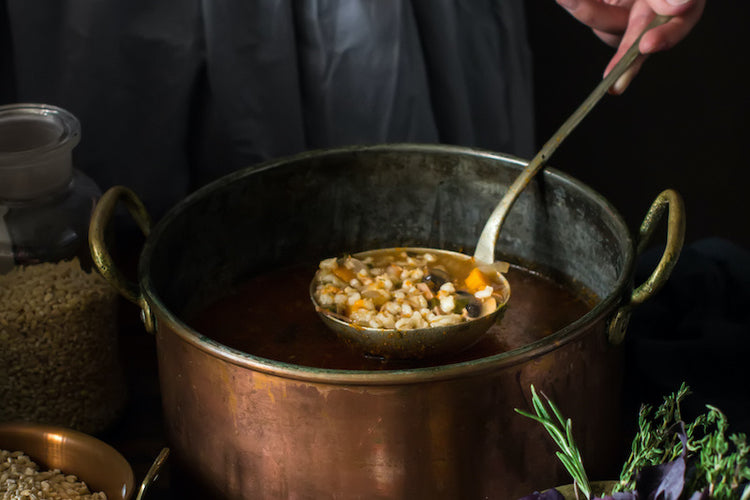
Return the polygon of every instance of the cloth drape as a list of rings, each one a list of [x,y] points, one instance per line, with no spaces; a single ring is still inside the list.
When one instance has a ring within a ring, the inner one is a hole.
[[[82,139],[74,154],[76,165],[105,188],[118,183],[133,188],[157,217],[195,187],[234,170],[305,150],[345,145],[397,142],[436,142],[472,146],[527,157],[534,151],[531,67],[522,0],[109,0],[5,0],[7,32],[0,42],[11,45],[0,52],[12,56],[11,73],[0,76],[15,93],[4,101],[49,103],[64,107],[76,115],[82,123]]]
[[[635,425],[638,408],[643,402],[657,407],[666,395],[676,392],[682,382],[686,382],[693,393],[684,403],[685,414],[689,421],[706,411],[705,404],[716,406],[727,415],[731,433],[750,433],[750,404],[747,387],[747,361],[750,355],[750,251],[728,240],[713,237],[695,241],[684,249],[668,281],[656,295],[634,309],[625,342],[628,359],[626,382],[626,394],[630,408],[629,422]],[[638,261],[634,283],[643,283],[656,267],[664,248],[656,247],[644,253]]]
[[[194,188],[228,172],[305,150],[343,145],[395,142],[438,142],[484,148],[528,158],[534,153],[531,56],[527,39],[522,0],[0,0],[0,98],[6,102],[43,102],[64,107],[81,119],[82,139],[75,151],[75,164],[105,188],[119,183],[135,190],[156,218]],[[658,296],[635,309],[626,342],[629,358],[627,387],[634,413],[641,402],[656,404],[685,380],[695,389],[697,403],[710,402],[726,410],[735,429],[750,430],[745,371],[749,350],[750,253],[722,240],[706,240],[685,249],[672,277]],[[661,254],[661,250],[643,255],[635,283],[645,280]]]

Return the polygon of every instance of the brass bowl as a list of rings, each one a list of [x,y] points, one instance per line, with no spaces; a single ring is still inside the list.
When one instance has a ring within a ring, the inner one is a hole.
[[[20,451],[27,455],[40,466],[40,470],[58,469],[67,474],[73,474],[86,483],[92,493],[103,491],[109,500],[130,500],[134,490],[134,476],[131,466],[119,452],[104,442],[87,434],[63,427],[30,423],[13,422],[0,424],[0,449],[11,451]]]
[[[599,495],[610,494],[617,483],[616,479],[606,481],[595,481],[591,483],[592,491],[593,495]],[[577,498],[574,487],[571,483],[567,485],[561,486],[555,488],[561,493],[566,500],[576,500]]]

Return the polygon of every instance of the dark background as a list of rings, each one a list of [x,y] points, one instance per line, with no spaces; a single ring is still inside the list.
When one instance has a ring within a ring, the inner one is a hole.
[[[631,228],[637,228],[652,201],[661,190],[672,187],[683,195],[687,207],[687,242],[711,236],[726,238],[750,249],[750,232],[745,221],[750,199],[745,193],[750,177],[745,158],[745,139],[750,131],[747,118],[750,107],[747,85],[749,43],[744,33],[750,14],[750,2],[721,0],[708,2],[702,19],[690,35],[672,50],[652,56],[643,67],[641,73],[622,96],[606,96],[551,158],[551,165],[574,176],[605,196],[618,208]],[[598,40],[588,28],[578,22],[552,0],[533,0],[526,3],[530,43],[534,57],[537,145],[543,144],[583,100],[599,81],[613,50]],[[0,103],[15,102],[9,39],[4,0],[0,0]]]
[[[639,75],[623,95],[605,97],[550,159],[550,165],[571,174],[608,198],[621,213],[631,228],[637,228],[655,196],[664,188],[673,188],[682,194],[686,204],[687,242],[711,236],[726,238],[750,249],[750,233],[746,219],[750,211],[750,197],[747,193],[750,177],[746,156],[750,102],[748,95],[748,51],[750,44],[744,34],[750,15],[750,2],[709,0],[702,19],[688,37],[670,51],[653,55],[646,61]],[[534,57],[537,133],[537,144],[543,144],[596,85],[613,51],[553,1],[526,1],[531,45]]]
[[[634,422],[639,403],[660,404],[662,396],[674,392],[682,381],[687,382],[694,395],[687,399],[693,412],[705,412],[704,404],[716,405],[728,415],[732,431],[750,433],[750,399],[746,381],[750,342],[750,232],[747,218],[750,213],[750,171],[746,157],[750,122],[748,39],[743,34],[750,16],[750,2],[708,1],[701,21],[685,40],[671,50],[651,56],[623,96],[606,96],[553,155],[549,165],[567,172],[602,194],[620,211],[634,235],[652,201],[664,188],[675,188],[684,198],[687,224],[685,245],[676,267],[662,291],[634,310],[625,342],[627,361],[625,392],[627,421]],[[526,1],[530,41],[534,57],[537,144],[543,144],[586,97],[600,79],[613,51],[553,1]],[[651,248],[640,260],[634,282],[642,283],[657,263],[664,235],[656,235]]]

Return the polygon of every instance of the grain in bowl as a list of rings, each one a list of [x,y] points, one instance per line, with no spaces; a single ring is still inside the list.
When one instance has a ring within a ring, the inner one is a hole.
[[[74,475],[64,473],[58,469],[44,470],[21,451],[0,450],[0,500],[107,500],[105,492],[91,492],[86,484]]]

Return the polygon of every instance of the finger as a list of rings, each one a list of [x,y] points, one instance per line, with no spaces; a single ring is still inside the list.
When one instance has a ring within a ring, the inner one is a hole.
[[[673,47],[679,42],[686,37],[689,32],[693,29],[700,19],[705,7],[705,0],[693,0],[677,8],[673,8],[672,12],[678,12],[675,14],[670,14],[668,9],[659,11],[653,10],[658,13],[666,12],[668,13],[663,15],[672,15],[673,17],[669,22],[650,31],[644,35],[640,42],[639,49],[641,53],[648,54],[668,49]],[[662,0],[649,0],[649,4],[653,9],[655,3],[665,2]]]
[[[691,0],[681,6],[664,9],[659,5],[660,12],[669,15],[676,13],[667,23],[652,29],[645,33],[639,42],[639,51],[643,54],[649,54],[671,48],[686,36],[699,20],[705,7],[705,0]],[[663,0],[637,0],[631,11],[628,27],[621,41],[617,51],[605,70],[605,75],[609,72],[629,48],[633,44],[655,16],[655,12],[652,7],[655,2],[667,3]],[[627,88],[639,71],[645,59],[644,55],[640,56],[633,64],[615,83],[609,91],[614,94],[621,94]]]
[[[676,16],[681,16],[689,10],[693,8],[698,3],[698,0],[637,0],[647,4],[648,4],[649,8],[654,12],[661,15]]]
[[[645,55],[641,55],[635,59],[628,69],[621,75],[609,89],[609,93],[613,95],[621,95],[628,87],[640,70],[647,56]]]
[[[594,33],[598,38],[611,47],[618,47],[622,39],[622,35],[617,35],[602,31],[598,30],[593,30]]]
[[[605,3],[598,0],[557,0],[558,4],[579,21],[584,24],[595,30],[615,34],[620,34],[624,33],[628,23],[629,2],[617,2]]]
[[[655,16],[655,14],[644,1],[637,1],[634,5],[631,11],[627,28],[621,39],[620,43],[615,53],[606,68],[604,74],[606,76],[614,66],[635,42],[648,26]]]

